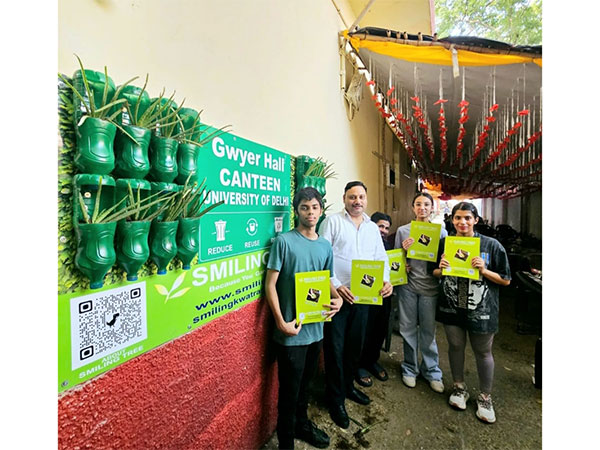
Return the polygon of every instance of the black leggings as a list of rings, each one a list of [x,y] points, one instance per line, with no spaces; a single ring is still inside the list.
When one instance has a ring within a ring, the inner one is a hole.
[[[494,333],[484,334],[477,334],[468,332],[471,345],[476,361],[477,369],[479,377],[480,391],[487,394],[491,393],[492,389],[494,369],[494,361],[492,353],[492,348]],[[464,365],[467,331],[461,327],[449,325],[444,325],[449,346],[448,354],[453,378],[455,382],[464,382]]]

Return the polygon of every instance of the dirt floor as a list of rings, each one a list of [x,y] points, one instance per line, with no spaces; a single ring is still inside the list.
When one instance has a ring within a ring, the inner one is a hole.
[[[347,400],[346,408],[351,420],[350,427],[345,430],[335,425],[329,416],[325,399],[323,373],[314,379],[312,400],[309,406],[309,418],[330,435],[331,443],[329,448],[342,449],[520,449],[540,449],[542,445],[542,390],[535,388],[532,382],[534,371],[534,350],[538,335],[517,333],[514,291],[503,291],[500,306],[500,330],[494,342],[495,375],[493,397],[497,420],[495,424],[482,424],[475,416],[476,406],[475,399],[478,393],[478,379],[473,355],[468,343],[465,365],[465,378],[471,397],[466,411],[456,411],[447,404],[452,382],[447,353],[448,346],[443,328],[438,323],[437,340],[440,353],[440,366],[444,374],[445,392],[441,394],[433,392],[424,379],[418,378],[416,387],[410,390],[401,383],[400,364],[402,357],[402,338],[394,331],[389,354],[382,351],[379,362],[388,372],[389,378],[385,383],[374,379],[374,385],[368,388],[357,386],[370,396],[372,401],[370,405],[363,406]],[[263,449],[277,449],[277,438],[274,434]],[[299,440],[295,440],[295,449],[309,449],[313,447]]]

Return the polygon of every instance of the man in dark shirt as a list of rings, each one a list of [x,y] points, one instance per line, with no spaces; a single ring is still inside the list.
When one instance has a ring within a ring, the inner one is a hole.
[[[377,362],[380,355],[380,350],[387,335],[392,295],[383,298],[383,303],[381,307],[369,306],[367,325],[363,350],[361,354],[360,364],[355,378],[357,383],[365,387],[372,386],[372,380],[368,372],[381,381],[387,381],[388,375],[384,368]],[[386,251],[394,248],[387,240],[392,223],[391,217],[385,213],[377,212],[371,216],[371,220],[378,226],[383,242]]]

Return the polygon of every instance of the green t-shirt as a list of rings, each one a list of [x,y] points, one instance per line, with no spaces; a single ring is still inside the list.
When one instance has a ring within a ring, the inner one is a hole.
[[[333,253],[331,245],[328,241],[321,237],[315,240],[310,240],[294,229],[278,236],[272,245],[267,268],[279,272],[276,288],[283,317],[287,323],[296,317],[295,296],[295,273],[302,272],[329,270],[333,276]],[[273,339],[281,345],[290,346],[306,345],[323,340],[323,322],[302,325],[300,333],[295,336],[285,336],[278,328],[274,329]]]

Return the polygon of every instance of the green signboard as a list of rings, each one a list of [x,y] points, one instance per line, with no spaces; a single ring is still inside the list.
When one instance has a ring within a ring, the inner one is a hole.
[[[201,221],[200,230],[201,249],[199,257],[199,261],[208,261],[269,247],[277,234],[290,229],[290,206],[291,163],[289,155],[231,134],[227,133],[216,137],[203,147],[199,161],[199,183],[206,177],[206,185],[211,192],[206,201],[207,205],[223,201],[222,205],[205,215]]]
[[[58,382],[59,392],[68,389],[261,297],[262,286],[269,247],[277,234],[289,230],[291,221],[291,157],[279,151],[227,133],[215,137],[201,149],[197,162],[199,183],[206,178],[206,187],[212,191],[207,197],[206,205],[224,202],[201,218],[199,235],[200,247],[197,264],[192,264],[190,270],[181,270],[182,262],[177,256],[169,263],[167,275],[156,275],[156,265],[149,260],[138,270],[139,281],[126,282],[126,273],[116,263],[104,277],[104,288],[89,290],[89,281],[76,264],[77,238],[73,225],[73,175],[79,173],[73,162],[76,152],[72,97],[67,87],[59,87],[59,112],[62,146],[59,153],[58,250],[59,269],[58,296]],[[215,129],[207,128],[206,133],[210,133]]]
[[[99,289],[60,295],[58,299],[58,311],[59,391],[62,391],[115,367],[124,362],[261,297],[263,276],[269,252],[264,250],[197,265],[188,270],[174,270],[162,276],[156,275],[142,278],[135,282],[124,282]]]

